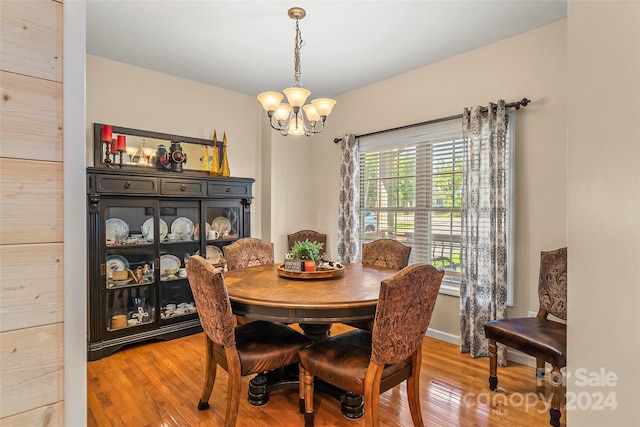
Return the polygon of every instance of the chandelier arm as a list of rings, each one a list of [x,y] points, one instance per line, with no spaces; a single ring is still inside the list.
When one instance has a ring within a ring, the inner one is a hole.
[[[288,128],[288,121],[284,121],[287,123],[284,125],[280,124],[278,120],[274,116],[273,112],[269,112],[268,115],[270,120],[269,120],[271,127],[275,130],[282,132],[287,130]],[[274,125],[274,120],[277,125],[278,126]]]
[[[321,119],[317,121],[315,126],[312,126],[310,130],[304,129],[308,132],[307,136],[309,136],[322,132],[324,129],[324,125],[325,121],[321,118]],[[319,124],[320,126],[317,125]]]
[[[314,122],[309,120],[302,113],[303,119],[303,124],[306,136],[311,136],[318,133],[322,132],[324,129],[324,124],[327,116],[320,116],[320,120]]]

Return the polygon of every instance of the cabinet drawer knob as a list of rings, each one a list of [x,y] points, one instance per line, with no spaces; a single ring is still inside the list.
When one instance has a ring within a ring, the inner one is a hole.
[[[231,192],[231,188],[230,187],[226,187],[226,190],[224,190],[228,193]]]
[[[181,191],[186,191],[186,186],[185,184],[181,184],[181,188],[180,186]]]
[[[127,189],[131,188],[131,183],[130,181],[126,181],[124,187]]]

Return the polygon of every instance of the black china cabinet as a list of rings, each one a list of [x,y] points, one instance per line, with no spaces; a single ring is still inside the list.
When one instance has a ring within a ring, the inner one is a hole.
[[[109,355],[126,345],[153,339],[172,339],[202,331],[184,264],[194,254],[202,255],[215,266],[224,269],[226,265],[221,248],[240,238],[250,236],[250,213],[253,179],[211,176],[199,171],[176,173],[141,167],[100,166],[87,168],[88,254],[88,360],[96,360]]]

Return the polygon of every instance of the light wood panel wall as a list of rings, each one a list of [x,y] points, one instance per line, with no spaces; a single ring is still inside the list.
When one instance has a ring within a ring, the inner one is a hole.
[[[50,0],[29,1],[0,1],[0,250],[0,405],[0,424],[4,426],[50,426],[63,424],[63,371],[63,249],[62,78],[62,2]]]
[[[60,83],[2,71],[0,75],[0,83],[3,96],[3,119],[0,125],[0,131],[3,143],[0,147],[0,157],[54,161],[58,162],[62,161],[61,143],[62,139],[62,98],[60,90]]]

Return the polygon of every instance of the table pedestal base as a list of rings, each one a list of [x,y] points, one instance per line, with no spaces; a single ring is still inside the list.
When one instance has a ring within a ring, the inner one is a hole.
[[[299,390],[298,365],[289,365],[289,366],[257,375],[249,381],[248,398],[249,403],[254,406],[262,406],[269,402],[269,392],[282,389],[292,389]],[[319,379],[315,379],[314,384],[314,390],[317,392],[325,393],[339,401],[341,405],[341,411],[346,418],[355,419],[361,418],[364,414],[364,409],[363,396],[348,392],[334,386]],[[304,413],[304,399],[300,399],[300,413]]]
[[[298,325],[303,331],[305,336],[311,339],[315,342],[328,338],[330,334],[331,323],[323,324],[302,324],[302,323]]]
[[[269,402],[269,392],[281,389],[292,389],[299,390],[298,368],[297,364],[256,375],[249,383],[248,396],[249,403],[254,406],[262,406]]]
[[[285,389],[294,389],[299,390],[298,364],[295,364],[257,375],[249,381],[248,400],[252,406],[262,406],[269,402],[269,393],[274,390]],[[361,418],[364,414],[363,396],[348,392],[316,378],[314,382],[314,390],[330,395],[341,403],[341,411],[345,417],[352,419]],[[299,324],[305,335],[314,341],[318,341],[329,337],[331,324]],[[304,413],[304,399],[300,399],[300,413]]]

